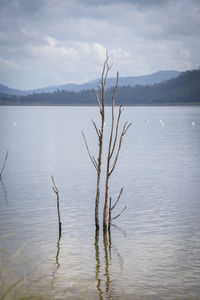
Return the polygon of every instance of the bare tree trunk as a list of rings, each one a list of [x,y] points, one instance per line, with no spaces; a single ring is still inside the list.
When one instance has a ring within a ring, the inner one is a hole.
[[[57,199],[57,209],[58,217],[59,233],[59,240],[61,237],[61,220],[60,215],[59,200],[59,193],[57,188],[55,184],[54,178],[53,176],[51,177],[53,185],[52,186],[54,192],[55,192]]]
[[[108,55],[106,55],[106,57],[103,68],[100,83],[99,89],[99,93],[95,90],[96,95],[99,107],[99,111],[101,118],[101,123],[100,128],[99,130],[96,124],[93,120],[92,120],[98,139],[98,158],[96,162],[96,159],[90,153],[90,151],[85,137],[83,132],[82,132],[85,143],[88,153],[89,156],[97,172],[97,184],[96,188],[95,209],[95,222],[96,230],[99,230],[99,210],[100,188],[101,175],[102,157],[103,143],[104,133],[105,111],[105,88],[107,76],[110,69],[110,67],[108,64]]]
[[[116,84],[113,90],[112,99],[112,105],[111,128],[109,142],[107,158],[106,178],[105,189],[105,200],[104,204],[103,221],[103,230],[105,231],[109,228],[110,230],[111,222],[111,197],[110,199],[110,203],[109,208],[108,210],[109,188],[109,181],[110,177],[116,166],[121,148],[123,137],[131,125],[131,123],[126,122],[124,125],[120,135],[118,143],[118,147],[116,148],[119,132],[119,126],[121,114],[123,110],[121,105],[119,108],[117,119],[115,125],[115,115],[114,111],[115,105],[115,99],[117,87],[118,87],[119,73],[117,72]],[[123,189],[121,189],[121,190],[115,205],[117,204],[122,193]],[[112,163],[111,160],[114,153],[115,153],[115,157]],[[115,152],[116,149],[116,154]]]
[[[121,114],[123,110],[121,105],[119,108],[117,119],[115,125],[115,116],[114,112],[115,104],[115,97],[118,84],[119,77],[119,73],[117,72],[116,84],[113,90],[112,99],[112,118],[110,136],[108,149],[107,160],[106,174],[105,191],[105,198],[103,214],[103,231],[107,230],[108,226],[110,229],[111,219],[111,198],[110,201],[110,207],[108,210],[109,188],[109,180],[111,175],[115,168],[119,155],[122,143],[123,137],[127,131],[131,124],[131,123],[126,122],[123,127],[121,134],[118,139],[119,131],[119,125]],[[101,115],[101,125],[99,130],[96,123],[92,120],[98,139],[99,148],[98,149],[98,159],[96,160],[91,154],[84,133],[82,132],[86,147],[89,157],[97,172],[97,182],[95,204],[95,225],[97,230],[99,230],[99,210],[100,188],[101,173],[102,161],[102,154],[104,134],[105,110],[105,91],[107,76],[111,67],[108,63],[108,56],[106,53],[106,58],[104,64],[100,82],[99,93],[95,91],[99,107],[100,117]],[[116,202],[118,202],[121,195],[121,190],[120,193]],[[111,162],[114,152],[116,157]],[[119,144],[117,148],[117,146],[117,140]]]

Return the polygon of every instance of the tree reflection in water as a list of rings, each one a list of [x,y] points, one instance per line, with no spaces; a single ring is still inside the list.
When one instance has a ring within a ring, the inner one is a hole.
[[[115,299],[116,295],[112,295],[112,292],[111,285],[113,281],[111,279],[111,273],[110,269],[112,258],[112,249],[116,254],[119,260],[121,271],[123,270],[123,259],[118,250],[116,246],[112,244],[111,236],[111,232],[110,230],[106,230],[103,234],[103,247],[101,248],[103,252],[102,255],[104,263],[101,264],[100,256],[101,258],[101,256],[99,244],[99,230],[95,230],[95,240],[94,244],[95,248],[96,268],[96,272],[95,276],[97,284],[96,283],[97,290],[99,297],[100,300],[109,299],[107,300]],[[104,282],[105,280],[105,288],[103,287],[102,286]],[[101,276],[101,269],[103,273],[103,276]]]
[[[3,197],[7,206],[8,206],[8,199],[7,192],[6,188],[2,179],[0,181],[0,186],[2,186],[2,190],[3,190],[4,197]]]
[[[59,259],[60,247],[61,233],[59,230],[59,234],[57,242],[57,246],[56,259],[56,269],[53,271],[52,276],[53,277],[52,280],[51,285],[52,287],[54,282],[55,276],[57,272],[60,267]]]
[[[95,244],[94,242],[95,250],[96,266],[96,274],[95,278],[96,276],[97,286],[97,290],[99,295],[99,299],[102,300],[103,300],[103,293],[101,287],[100,270],[100,259],[99,242],[99,230],[96,229],[95,234]]]

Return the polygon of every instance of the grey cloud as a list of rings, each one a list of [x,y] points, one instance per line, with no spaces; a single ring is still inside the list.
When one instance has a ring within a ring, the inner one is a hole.
[[[98,69],[101,64],[104,50],[109,50],[115,62],[123,75],[130,75],[146,73],[158,70],[162,68],[177,68],[181,70],[198,66],[200,57],[199,50],[200,22],[199,18],[200,12],[200,2],[195,0],[167,0],[163,1],[151,0],[128,0],[124,1],[114,0],[99,1],[85,0],[59,0],[59,6],[57,0],[37,0],[33,1],[21,0],[0,0],[0,71],[0,83],[12,85],[30,86],[30,82],[34,83],[35,87],[50,84],[69,81],[81,81],[98,76]],[[20,69],[21,75],[16,76]]]
[[[157,5],[161,5],[167,1],[170,1],[168,0],[124,0],[123,3],[128,3],[135,4],[139,6],[146,6]],[[100,2],[95,0],[86,0],[81,2],[86,5],[96,6],[107,5],[115,3],[122,3],[122,1],[120,0],[101,0]]]

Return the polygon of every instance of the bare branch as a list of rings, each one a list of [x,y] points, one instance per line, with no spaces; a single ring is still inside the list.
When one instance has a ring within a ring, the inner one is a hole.
[[[122,132],[122,136],[124,136],[129,128],[132,124],[133,123],[129,123],[127,121],[124,125]]]
[[[113,210],[117,204],[120,199],[121,196],[123,192],[123,188],[121,188],[120,192],[115,203],[111,208],[111,210]]]
[[[123,137],[126,133],[128,129],[132,124],[132,123],[125,122],[125,123],[122,130],[119,141],[118,149],[116,155],[116,156],[111,169],[109,173],[109,177],[111,175],[116,165],[119,155],[123,139]]]
[[[91,120],[93,124],[95,129],[98,136],[99,138],[99,131],[97,127],[95,122],[92,120]]]
[[[54,178],[52,175],[51,177],[53,185],[52,187],[56,195],[58,194],[58,190],[55,184]]]
[[[126,204],[125,206],[120,213],[116,216],[111,219],[113,220],[121,216],[121,215],[126,209]]]
[[[114,170],[115,167],[118,159],[122,143],[123,138],[122,140],[122,134],[121,134],[119,142],[118,148],[115,159],[112,166],[110,171],[109,172],[109,177],[111,175]]]
[[[117,75],[115,87],[114,87],[112,95],[112,122],[111,129],[110,138],[109,153],[109,159],[111,158],[111,154],[110,156],[111,151],[111,147],[113,135],[114,123],[114,116],[115,118],[114,114],[115,98],[117,88],[118,84],[119,76],[119,72],[117,72]]]
[[[107,74],[108,65],[108,61],[109,57],[108,58],[108,54],[106,51],[106,58],[104,62],[102,74],[101,78],[101,82],[100,80],[102,87],[104,85],[105,87],[105,81]],[[106,71],[106,76],[105,74]]]
[[[110,134],[109,145],[108,149],[107,164],[107,168],[109,173],[109,168],[111,155],[109,154],[111,153],[112,141],[113,136],[114,124],[115,117],[114,112],[114,101],[115,97],[114,96],[115,92],[113,90],[112,101],[112,117]],[[118,79],[117,78],[116,83],[114,90],[116,90],[117,86]]]
[[[58,192],[53,185],[52,188],[56,195],[57,193],[58,195]]]
[[[104,78],[104,82],[103,83],[105,87],[106,84],[107,76],[109,72],[112,67],[113,64],[109,65],[107,62],[106,67],[106,72]]]
[[[94,90],[96,95],[97,100],[99,107],[101,113],[102,110],[102,105],[101,107],[99,96],[95,88]]]
[[[112,102],[114,106],[115,95],[116,97],[116,91],[118,86],[119,76],[119,72],[117,72],[117,74],[115,86],[113,90],[112,97]]]
[[[8,150],[7,150],[4,161],[2,169],[0,173],[0,181],[2,179],[2,175],[5,167],[8,155]]]
[[[98,83],[97,85],[98,89],[101,94],[101,87]],[[99,80],[100,85],[101,84],[101,80]]]
[[[96,159],[95,160],[94,155],[92,158],[94,162],[94,164],[95,164],[97,169],[98,169],[98,165]]]
[[[118,115],[116,126],[115,135],[114,141],[110,155],[110,159],[111,158],[115,149],[118,136],[119,127],[119,123],[122,111],[123,111],[122,109],[122,105],[120,105]]]
[[[94,157],[91,156],[89,148],[84,134],[82,130],[82,133],[85,143],[87,151],[91,161],[93,164],[96,170],[98,170],[96,161],[95,161]]]
[[[54,178],[52,175],[51,177],[53,185],[52,187],[54,192],[55,192],[57,200],[57,209],[58,217],[59,233],[59,239],[61,236],[61,220],[60,215],[59,200],[59,194],[58,189],[55,183]]]

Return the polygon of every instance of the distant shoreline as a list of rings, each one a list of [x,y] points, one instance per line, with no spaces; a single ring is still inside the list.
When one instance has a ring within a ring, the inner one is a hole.
[[[73,104],[75,105],[69,104],[30,104],[4,104],[0,103],[0,106],[21,107],[34,107],[39,106],[37,107],[44,106],[42,107],[50,106],[54,107],[52,106],[58,107],[56,106],[63,107],[98,107],[98,105],[96,104],[92,105],[84,104],[86,105]],[[156,103],[148,104],[132,104],[134,105],[127,104],[122,104],[123,107],[149,107],[158,106],[167,107],[172,106],[170,107],[179,106],[200,106],[200,103],[196,102],[198,103],[172,103],[160,104]],[[115,106],[117,107],[120,106],[116,104]],[[112,105],[105,105],[109,107]]]

